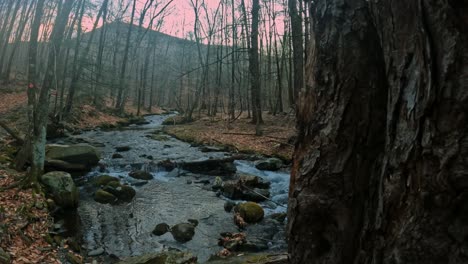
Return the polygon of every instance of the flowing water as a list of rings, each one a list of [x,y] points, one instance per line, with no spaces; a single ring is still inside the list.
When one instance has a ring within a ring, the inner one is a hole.
[[[84,245],[89,251],[102,247],[107,254],[122,258],[161,251],[165,248],[174,248],[190,251],[198,256],[199,262],[203,262],[221,249],[217,244],[220,232],[240,232],[233,222],[233,214],[223,211],[226,198],[218,197],[206,180],[213,181],[215,176],[198,175],[178,170],[167,172],[157,166],[158,161],[169,159],[176,162],[228,157],[231,153],[219,152],[203,153],[196,147],[166,135],[156,141],[149,136],[161,129],[161,123],[168,116],[150,116],[145,118],[150,124],[130,127],[122,130],[104,131],[99,130],[86,132],[74,138],[74,141],[91,143],[99,147],[102,154],[102,163],[106,164],[104,171],[96,169],[80,180],[84,183],[80,189],[80,204],[78,211],[81,221],[79,233],[82,237]],[[286,211],[289,171],[276,172],[260,171],[255,168],[251,161],[234,161],[239,172],[259,176],[271,182],[271,201],[261,203],[267,215]],[[102,174],[120,177],[122,182],[133,186],[137,194],[131,203],[119,205],[100,204],[93,200],[94,188],[88,183],[95,177]],[[270,250],[285,249],[284,226],[263,220],[268,224],[251,225],[247,230],[248,238],[257,237],[266,242]],[[150,233],[158,223],[166,223],[171,226],[180,223],[187,222],[188,218],[200,221],[192,240],[183,244],[175,241],[170,233],[160,236],[154,236]],[[155,178],[146,183],[127,176],[133,169],[141,169],[151,172]],[[130,146],[130,150],[122,153],[123,159],[111,159],[118,146]]]

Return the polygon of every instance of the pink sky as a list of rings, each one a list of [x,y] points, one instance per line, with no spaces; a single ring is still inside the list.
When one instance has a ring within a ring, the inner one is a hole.
[[[184,37],[184,30],[187,35],[187,32],[193,31],[193,26],[195,19],[194,12],[190,2],[190,0],[174,0],[168,8],[168,14],[164,20],[164,24],[160,31],[178,37]],[[219,4],[219,0],[204,0],[209,11],[215,11]],[[137,0],[137,12],[134,23],[136,24],[140,15],[140,12],[147,0]],[[279,16],[276,20],[277,28],[278,32],[282,33],[284,26],[283,17]],[[95,18],[88,17],[84,23],[85,30],[87,31],[91,29]],[[159,10],[170,0],[155,0],[155,2],[161,3],[157,9],[152,9],[152,11]],[[124,1],[124,3],[130,3],[134,0],[110,0],[115,7],[119,1]],[[206,24],[206,18],[203,11],[200,15],[201,22]],[[250,12],[251,0],[245,0],[247,8],[247,12]],[[130,18],[131,4],[126,15],[127,22]],[[275,9],[277,12],[282,10],[282,5],[275,5]],[[146,26],[152,13],[150,10],[147,15]],[[103,0],[94,0],[97,5],[101,4]],[[235,0],[236,8],[238,8],[240,2],[239,0]],[[228,6],[228,13],[230,14],[231,10],[230,6]],[[202,0],[197,1],[202,2]]]

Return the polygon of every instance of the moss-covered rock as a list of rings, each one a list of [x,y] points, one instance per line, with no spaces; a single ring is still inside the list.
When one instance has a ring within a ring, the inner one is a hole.
[[[70,174],[65,172],[60,172],[51,172],[44,174],[41,178],[41,182],[45,187],[46,191],[53,199],[56,204],[64,208],[75,208],[78,206],[79,198],[79,193]]]
[[[75,145],[46,145],[46,160],[61,160],[69,163],[76,164],[84,165],[90,167],[97,165],[100,159],[100,154],[97,149],[92,146],[85,144],[79,144]]]
[[[94,199],[95,201],[104,204],[111,204],[116,202],[117,200],[117,198],[112,194],[101,189],[95,192]]]
[[[116,177],[111,176],[107,175],[100,175],[102,176],[95,177],[92,181],[93,185],[97,187],[104,186],[105,186],[111,182],[119,182],[119,179]]]
[[[131,202],[133,198],[136,194],[136,192],[132,187],[125,185],[123,185],[117,182],[109,182],[109,184],[104,187],[103,190],[115,196],[118,200],[117,202]]]
[[[129,173],[129,176],[136,179],[145,180],[149,180],[153,179],[153,175],[150,173],[145,171],[137,170],[138,171],[133,171]]]
[[[242,218],[248,223],[257,223],[261,221],[263,219],[264,215],[264,211],[262,207],[256,203],[252,202],[245,202],[247,203],[242,203],[236,206],[235,208],[235,212],[239,213]]]

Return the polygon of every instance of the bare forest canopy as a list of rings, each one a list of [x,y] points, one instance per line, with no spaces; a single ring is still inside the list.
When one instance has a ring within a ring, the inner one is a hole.
[[[223,112],[234,118],[242,112],[251,112],[253,108],[249,52],[251,48],[252,2],[243,0],[204,1],[198,0],[173,1],[169,0],[151,0],[141,1],[77,0],[73,1],[61,42],[60,53],[50,57],[49,53],[53,51],[52,34],[55,19],[67,1],[44,0],[43,15],[39,26],[37,65],[47,65],[49,57],[54,60],[54,82],[50,90],[54,115],[61,118],[71,112],[74,106],[81,102],[92,103],[98,107],[113,105],[121,113],[128,102],[138,107],[138,112],[144,108],[150,110],[156,106],[176,109],[190,117],[194,111],[206,111],[211,115]],[[288,112],[294,104],[294,74],[292,42],[287,0],[259,1],[258,43],[257,48],[259,56],[259,99],[264,109],[274,113]],[[32,18],[37,10],[38,1],[27,0],[0,2],[0,35],[1,39],[0,78],[3,84],[26,83],[30,56],[28,52]],[[36,67],[38,80],[43,80],[46,75],[47,67]],[[171,31],[182,38],[161,33],[171,26],[176,28]],[[174,19],[174,14],[181,14],[178,6],[184,7],[183,16]]]

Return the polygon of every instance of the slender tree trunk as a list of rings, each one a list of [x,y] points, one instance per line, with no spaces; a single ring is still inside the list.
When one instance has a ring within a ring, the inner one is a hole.
[[[30,180],[32,183],[36,183],[38,178],[42,173],[44,169],[46,134],[46,127],[48,122],[49,102],[50,100],[49,91],[53,85],[54,77],[56,74],[56,63],[58,54],[60,54],[60,50],[64,33],[73,4],[74,0],[65,0],[65,3],[56,18],[51,37],[51,48],[49,52],[47,69],[46,70],[46,75],[44,79],[37,103],[34,110],[32,123],[34,123],[31,139],[31,161]],[[32,82],[29,85],[30,89],[34,95],[37,88],[35,84],[35,78],[31,78]],[[41,19],[42,13],[37,11],[35,19]],[[32,71],[36,68],[31,63],[32,69],[29,70]],[[33,47],[38,43],[31,45],[33,45],[32,49],[38,49]],[[38,24],[40,20],[33,22]],[[35,59],[32,60],[35,66]],[[31,37],[35,37],[34,33]],[[34,98],[32,102],[36,102]],[[35,55],[34,50],[32,55]]]
[[[129,27],[127,32],[126,39],[125,49],[124,51],[122,65],[120,73],[120,79],[119,81],[117,103],[116,107],[121,115],[124,111],[126,98],[125,100],[125,94],[124,89],[126,85],[126,74],[129,54],[131,35],[132,35],[133,23],[135,15],[136,4],[137,0],[133,0],[133,4],[130,23],[128,26]]]
[[[289,0],[289,11],[291,19],[291,33],[293,49],[293,73],[294,77],[293,82],[293,90],[294,98],[297,98],[299,93],[302,89],[304,84],[304,50],[303,45],[304,45],[302,17],[298,10],[298,5],[297,0]]]
[[[319,0],[313,3],[313,23],[307,70],[307,90],[300,100],[297,108],[299,136],[294,157],[288,217],[290,261],[294,263],[467,263],[468,209],[468,87],[467,83],[468,61],[468,3],[461,1],[409,1],[403,0],[383,1],[349,0],[344,2]]]
[[[251,42],[251,46],[249,52],[249,65],[251,80],[251,92],[253,115],[253,121],[257,128],[256,130],[256,134],[259,135],[261,134],[260,128],[260,124],[264,121],[262,119],[261,96],[261,92],[260,73],[258,40],[259,34],[259,15],[260,7],[259,0],[254,0],[252,6],[252,23]]]

